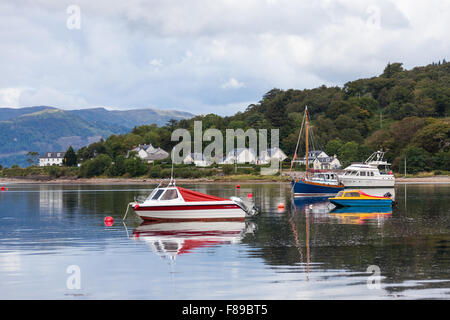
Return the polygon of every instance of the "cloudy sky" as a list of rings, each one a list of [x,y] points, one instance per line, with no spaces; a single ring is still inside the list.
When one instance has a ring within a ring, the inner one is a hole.
[[[259,101],[264,93],[273,88],[311,88],[323,85],[342,85],[349,80],[379,75],[388,62],[402,62],[408,68],[450,58],[450,0],[398,0],[394,1],[334,0],[297,1],[293,0],[166,0],[152,1],[72,0],[66,1],[16,0],[0,2],[0,107],[44,105],[73,109],[101,106],[117,109],[140,108],[178,109],[200,114],[213,113],[229,115],[244,109],[251,103]]]

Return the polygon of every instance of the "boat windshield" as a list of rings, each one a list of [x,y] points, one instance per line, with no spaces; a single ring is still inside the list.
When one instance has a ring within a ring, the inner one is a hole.
[[[344,192],[342,191],[341,191],[337,193],[336,197],[342,197]]]
[[[161,195],[164,191],[164,189],[158,189],[155,193],[151,199],[152,200],[157,200]]]
[[[178,198],[178,194],[176,189],[168,189],[161,198],[160,200],[171,200],[176,199]]]
[[[357,192],[347,192],[345,195],[345,197],[360,197],[360,194]]]

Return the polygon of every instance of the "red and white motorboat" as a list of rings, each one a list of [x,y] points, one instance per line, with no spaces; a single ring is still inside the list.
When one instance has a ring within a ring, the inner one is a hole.
[[[159,185],[152,192],[143,203],[134,202],[129,203],[137,215],[144,220],[163,221],[217,220],[244,220],[246,217],[253,216],[258,212],[254,206],[237,197],[233,197],[227,199],[201,193],[176,186],[174,181],[170,181],[166,188]]]

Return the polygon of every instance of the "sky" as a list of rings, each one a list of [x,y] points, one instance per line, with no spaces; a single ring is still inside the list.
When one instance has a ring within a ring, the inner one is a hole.
[[[299,1],[291,0],[193,0],[185,1],[163,0],[157,1],[129,0],[125,1],[105,0],[62,0],[56,1],[32,0],[1,1],[0,3],[0,107],[19,107],[45,105],[68,109],[99,107],[114,109],[154,108],[183,110],[196,114],[215,113],[221,115],[231,115],[260,100],[264,94],[273,88],[288,89],[301,89],[322,86],[342,86],[348,81],[376,76],[382,73],[387,62],[402,62],[407,69],[450,58],[450,0],[398,0],[394,1],[334,0]]]

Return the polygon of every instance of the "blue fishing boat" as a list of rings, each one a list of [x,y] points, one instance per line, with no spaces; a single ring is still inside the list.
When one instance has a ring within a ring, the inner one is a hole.
[[[335,197],[329,198],[329,201],[338,207],[353,207],[351,206],[360,207],[381,207],[386,206],[391,207],[393,201],[390,194],[380,197],[381,196],[375,196],[369,195],[359,190],[345,190],[339,192]]]
[[[311,177],[309,177],[299,180],[295,180],[291,181],[291,184],[293,191],[295,197],[299,197],[303,196],[310,197],[322,197],[335,195],[335,194],[344,189],[344,186],[339,183],[337,178],[332,177],[336,175],[330,173],[326,174],[322,173],[320,174],[315,174]]]
[[[337,174],[332,171],[322,171],[316,172],[309,168],[308,136],[308,111],[306,105],[305,109],[305,113],[293,159],[291,163],[291,170],[296,157],[300,139],[302,135],[303,123],[305,124],[306,150],[305,162],[306,168],[305,177],[302,179],[295,179],[291,181],[292,190],[295,197],[321,197],[334,195],[344,189],[344,185],[340,182]]]

